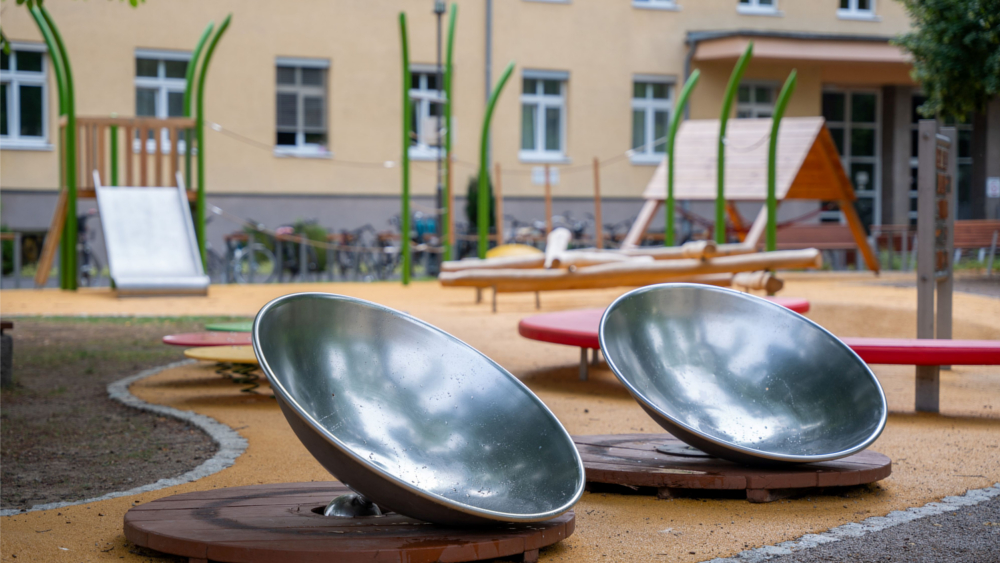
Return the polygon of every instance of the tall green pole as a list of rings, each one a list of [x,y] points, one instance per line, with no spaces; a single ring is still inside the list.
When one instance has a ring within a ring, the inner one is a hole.
[[[477,203],[478,253],[479,259],[484,259],[488,248],[488,241],[490,217],[489,206],[489,174],[487,160],[487,152],[490,124],[497,100],[514,69],[515,64],[512,60],[504,70],[489,99],[484,118],[481,135],[480,158],[479,169]]]
[[[110,180],[111,186],[119,186],[118,155],[118,126],[114,125],[109,126],[110,142]]]
[[[739,84],[752,56],[753,42],[751,41],[744,52],[738,60],[729,80],[725,94],[720,119],[720,129],[718,143],[717,172],[717,193],[715,205],[715,239],[718,244],[726,243],[724,178],[725,170],[725,140],[727,125],[731,110],[733,101],[738,90]]]
[[[409,95],[410,84],[411,80],[406,20],[405,12],[400,12],[399,18],[402,58],[402,137],[401,173],[402,179],[400,242],[402,253],[402,284],[407,286],[410,280],[411,256],[410,239],[410,206],[409,195],[410,187],[409,130],[412,110]]]
[[[197,68],[201,53],[205,45],[209,38],[214,27],[214,22],[210,22],[206,27],[197,44],[188,65],[186,73],[186,82],[183,100],[183,116],[190,118],[192,114],[191,108]],[[185,131],[185,143],[186,147],[185,156],[185,182],[188,189],[190,189],[192,182],[192,169],[193,129],[189,129]]]
[[[786,81],[778,97],[773,115],[769,143],[768,165],[767,210],[766,251],[772,251],[776,250],[776,223],[777,211],[776,188],[776,162],[779,126],[786,108],[797,82],[797,70],[793,69]]]
[[[453,171],[451,159],[452,125],[452,69],[455,29],[458,8],[457,4],[452,3],[450,7],[444,75],[443,79],[445,94],[444,114],[445,124],[445,137],[444,141],[445,155],[445,161],[444,204],[442,214],[443,261],[448,261],[452,259],[452,248],[450,242],[451,218],[449,211],[452,196],[451,192]]]
[[[74,89],[71,65],[60,33],[51,16],[43,6],[37,4],[31,8],[31,13],[44,37],[57,71],[63,75],[63,83],[60,103],[65,103],[64,109],[67,121],[64,145],[67,198],[66,216],[62,239],[60,263],[60,288],[67,290],[77,290],[77,276],[77,155],[76,144],[77,136]]]
[[[211,41],[202,64],[198,79],[197,94],[197,111],[196,122],[198,174],[195,226],[199,249],[203,264],[207,264],[207,259],[205,243],[205,214],[206,210],[205,197],[205,155],[204,132],[204,90],[210,61],[217,45],[230,23],[233,14],[229,14],[221,24]]]
[[[674,118],[671,123],[666,146],[667,172],[665,210],[665,229],[664,246],[674,246],[674,226],[675,212],[674,189],[674,160],[675,138],[689,97],[697,83],[700,76],[700,71],[695,69],[683,86],[674,111]]]

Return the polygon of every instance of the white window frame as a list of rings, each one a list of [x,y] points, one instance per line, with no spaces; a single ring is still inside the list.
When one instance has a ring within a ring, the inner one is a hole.
[[[829,127],[843,128],[844,136],[843,145],[844,153],[841,159],[845,172],[853,186],[854,179],[852,167],[853,163],[872,164],[873,170],[868,189],[860,192],[855,187],[855,193],[858,198],[869,198],[873,200],[871,225],[881,225],[882,190],[881,179],[882,173],[881,150],[883,120],[881,90],[863,87],[851,87],[825,86],[821,93],[836,93],[844,95],[844,121],[830,121],[825,124]],[[871,124],[866,122],[855,124],[852,119],[852,94],[871,94],[875,96],[875,123]],[[851,156],[851,132],[853,128],[874,129],[874,156]],[[820,219],[837,219],[842,224],[846,223],[842,211],[825,211],[820,214]]]
[[[418,88],[409,88],[409,95],[412,105],[412,110],[416,119],[416,144],[410,145],[408,150],[410,158],[414,160],[425,160],[430,161],[439,159],[442,152],[442,147],[429,145],[425,141],[427,137],[423,129],[432,117],[430,110],[432,103],[445,104],[445,95],[443,91],[427,89],[428,75],[438,75],[438,68],[433,65],[411,65],[411,76],[419,75]],[[442,127],[445,127],[442,117]],[[443,74],[439,77],[443,80]]]
[[[840,19],[870,21],[880,21],[880,17],[876,15],[876,0],[869,0],[869,9],[864,9],[858,8],[859,0],[848,0],[848,8],[842,8],[838,7],[836,16]]]
[[[522,75],[522,93],[520,98],[522,111],[525,105],[533,105],[537,107],[535,115],[535,149],[527,149],[519,148],[519,160],[523,162],[544,163],[566,163],[570,160],[566,157],[567,123],[566,95],[569,73],[561,71],[545,71],[523,70]],[[546,109],[555,108],[559,110],[560,119],[559,150],[545,150],[545,117]],[[523,82],[526,79],[559,81],[560,87],[560,93],[556,95],[523,92]]]
[[[680,11],[681,7],[677,4],[676,0],[632,0],[632,5],[634,8],[643,9],[667,11]]]
[[[154,117],[160,119],[169,118],[169,93],[184,93],[186,88],[186,78],[166,78],[164,61],[183,61],[190,64],[191,54],[185,52],[143,49],[135,49],[135,59],[153,59],[158,61],[157,68],[157,77],[145,77],[135,76],[134,85],[136,89],[140,88],[156,90],[155,115],[142,117]],[[161,149],[164,154],[169,154],[172,149],[168,130],[164,129],[161,132]],[[155,139],[146,139],[146,151],[150,153],[155,152]],[[186,144],[184,139],[178,139],[178,154],[184,154]],[[135,138],[133,142],[133,152],[140,152],[139,138]]]
[[[296,145],[278,145],[275,137],[274,155],[280,157],[321,158],[332,158],[332,152],[329,147],[331,140],[329,118],[329,70],[330,64],[328,59],[319,59],[292,57],[277,57],[274,64],[275,74],[275,96],[283,90],[300,94],[303,89],[313,89],[322,88],[323,94],[325,125],[327,146],[305,142],[305,132],[300,130],[296,130]],[[290,85],[277,84],[277,67],[288,67],[318,69],[326,71],[324,83],[321,87],[314,86]],[[299,103],[298,108],[300,112],[304,110],[303,104]],[[277,121],[276,116],[273,122],[277,132]]]
[[[741,81],[738,87],[750,87],[752,102],[740,102],[738,95],[739,93],[737,89],[736,117],[741,119],[756,118],[769,118],[773,115],[776,98],[778,92],[777,83],[770,81],[749,80],[747,81]],[[770,102],[760,102],[756,101],[756,88],[770,88],[772,93]],[[748,111],[752,114],[749,116],[739,116],[742,111]],[[759,114],[763,112],[767,112],[764,117]]]
[[[8,135],[0,135],[0,150],[34,150],[51,151],[54,147],[48,141],[49,124],[48,107],[48,59],[45,55],[47,50],[44,44],[11,42],[11,67],[16,67],[16,51],[42,53],[42,60],[41,72],[25,72],[14,70],[0,70],[0,80],[5,88],[9,88],[7,97]],[[20,85],[41,86],[42,92],[42,136],[20,136]]]
[[[663,151],[655,151],[655,126],[654,117],[656,111],[665,111],[667,115],[667,130],[669,131],[670,123],[673,117],[672,110],[676,80],[672,77],[656,75],[634,75],[632,82],[633,96],[631,100],[631,108],[633,112],[639,110],[644,112],[645,130],[644,145],[641,150],[630,148],[630,159],[633,164],[658,165],[665,157],[665,143]],[[640,98],[634,98],[634,89],[635,83],[654,83],[666,85],[667,98],[663,99],[655,99],[650,97]]]
[[[753,15],[776,16],[784,15],[778,9],[778,0],[772,0],[772,5],[761,4],[761,0],[747,0],[744,2],[741,0],[737,0],[737,13],[743,15]]]

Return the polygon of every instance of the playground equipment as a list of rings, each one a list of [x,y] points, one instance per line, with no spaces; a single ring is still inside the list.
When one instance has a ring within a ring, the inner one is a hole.
[[[579,380],[586,381],[589,376],[587,350],[593,350],[592,363],[597,363],[597,351],[600,350],[599,335],[600,321],[606,309],[592,308],[561,311],[536,315],[524,318],[518,323],[518,331],[521,336],[533,340],[576,347],[580,347]],[[807,299],[784,297],[766,297],[764,298],[799,314],[804,314],[810,310],[810,303]]]
[[[177,187],[101,187],[99,174],[94,172],[94,183],[107,250],[110,273],[119,296],[158,294],[206,294],[210,280],[204,273],[196,236],[193,230],[188,198],[181,173],[176,173]]]
[[[777,153],[774,196],[776,202],[793,199],[828,201],[837,201],[868,268],[877,272],[880,264],[867,242],[865,230],[853,206],[856,197],[852,186],[844,171],[835,146],[822,117],[784,118],[775,142]],[[743,147],[742,151],[732,151],[725,163],[728,179],[726,193],[730,210],[736,212],[732,201],[768,201],[768,173],[760,164],[767,160],[767,147],[759,142],[768,136],[772,121],[767,119],[739,119],[729,124],[726,136],[728,147]],[[714,174],[710,172],[716,165],[716,158],[709,149],[717,143],[719,126],[717,120],[689,120],[680,125],[676,146],[676,184],[674,198],[684,200],[715,200],[717,196]],[[666,197],[666,166],[663,162],[657,169],[644,192],[645,203],[623,244],[624,248],[635,248]],[[769,216],[766,205],[758,215],[742,244],[753,251],[758,247],[765,232]]]
[[[264,306],[254,321],[253,346],[289,424],[316,459],[357,495],[335,500],[327,509],[345,517],[387,509],[437,524],[470,526],[548,520],[568,511],[583,493],[583,471],[578,453],[560,422],[527,387],[496,363],[449,334],[408,315],[369,302],[332,294],[304,293],[281,297]]]
[[[245,332],[247,333],[252,332],[253,321],[236,321],[232,322],[211,323],[206,325],[205,329],[209,331],[234,332]]]
[[[258,360],[254,353],[252,346],[248,345],[221,345],[217,346],[201,346],[188,349],[184,351],[184,355],[189,358],[204,361],[208,361],[223,364],[259,365]]]
[[[600,345],[610,368],[649,415],[672,434],[703,452],[744,465],[773,465],[830,461],[860,452],[877,439],[886,423],[887,405],[881,386],[867,365],[840,340],[815,323],[780,306],[751,295],[725,289],[687,284],[667,284],[637,289],[617,299],[604,313],[600,327]]]
[[[454,239],[452,220],[452,192],[453,160],[451,151],[452,131],[452,68],[455,28],[457,17],[457,4],[451,4],[449,15],[446,58],[443,70],[442,84],[445,98],[443,107],[444,131],[443,148],[444,152],[445,172],[443,194],[445,204],[442,212],[443,260],[449,260],[453,251]],[[399,17],[402,63],[402,114],[401,181],[402,185],[401,204],[401,232],[405,242],[410,231],[410,161],[409,156],[412,109],[409,92],[411,86],[409,48],[406,18],[405,12],[400,12]],[[412,252],[408,244],[402,244],[402,284],[407,285],[410,279]]]
[[[235,346],[249,346],[251,342],[250,332],[194,332],[192,333],[183,333],[164,336],[162,340],[164,344],[177,346],[194,347]]]
[[[59,93],[60,131],[60,162],[62,187],[39,261],[35,282],[38,287],[45,285],[58,248],[61,289],[75,290],[78,286],[77,247],[77,199],[96,197],[95,187],[88,178],[96,171],[116,187],[119,181],[119,163],[124,160],[127,185],[147,186],[149,160],[153,161],[156,178],[154,185],[159,187],[164,158],[169,159],[172,178],[179,169],[179,153],[185,152],[184,184],[194,188],[186,197],[195,204],[194,229],[200,262],[205,260],[204,224],[205,218],[204,92],[208,66],[215,48],[229,24],[232,15],[228,15],[212,37],[214,24],[210,23],[203,33],[188,65],[184,102],[185,118],[154,118],[82,117],[76,116],[74,83],[69,56],[55,22],[41,3],[35,3],[29,10],[47,46],[51,59]],[[192,180],[191,154],[197,152],[197,185]],[[191,106],[197,82],[197,117],[191,120]],[[133,183],[133,165],[138,160],[140,179],[138,184]],[[200,53],[211,35],[211,42],[203,58]],[[124,130],[124,142],[119,142],[119,130]],[[80,179],[87,183],[80,187]]]

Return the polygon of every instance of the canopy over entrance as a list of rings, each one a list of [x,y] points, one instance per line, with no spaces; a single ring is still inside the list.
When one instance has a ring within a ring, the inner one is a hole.
[[[836,147],[822,117],[783,118],[779,132],[777,154],[776,197],[779,202],[786,199],[837,201],[855,240],[870,269],[878,271],[878,262],[868,245],[865,230],[853,206],[856,197],[851,183],[844,170]],[[727,201],[765,201],[767,197],[767,162],[771,119],[738,119],[729,121],[726,140],[726,177],[725,197]],[[716,178],[719,120],[687,120],[681,124],[675,141],[674,196],[675,200],[716,200]],[[666,198],[666,161],[658,166],[643,195],[647,202],[625,240],[625,245],[634,245],[640,240],[660,205]],[[766,211],[761,211],[745,242],[755,246],[766,222]]]

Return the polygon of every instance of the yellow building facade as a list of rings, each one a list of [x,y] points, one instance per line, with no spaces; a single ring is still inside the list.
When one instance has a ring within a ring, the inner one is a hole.
[[[717,118],[725,86],[736,57],[749,40],[758,46],[733,113],[738,116],[766,116],[780,85],[792,68],[798,71],[798,87],[787,111],[789,116],[831,115],[844,138],[864,143],[862,156],[845,145],[845,165],[864,170],[867,223],[903,222],[909,214],[910,124],[917,87],[910,78],[908,57],[887,40],[910,29],[902,4],[889,0],[459,0],[454,66],[454,116],[455,194],[463,197],[468,179],[475,175],[487,86],[510,60],[516,64],[515,74],[498,102],[491,139],[491,161],[500,164],[508,211],[523,220],[541,218],[542,166],[552,167],[553,196],[579,215],[592,209],[593,159],[597,157],[609,220],[623,220],[639,211],[640,196],[662,156],[661,138],[681,83],[694,68],[703,74],[690,106],[690,118]],[[66,41],[76,86],[78,116],[174,115],[184,82],[178,75],[206,24],[233,14],[232,23],[211,61],[206,93],[206,183],[209,200],[236,213],[274,224],[310,217],[334,231],[370,223],[381,229],[399,208],[402,93],[398,13],[408,14],[416,122],[413,133],[413,195],[417,208],[432,213],[437,180],[433,129],[435,108],[437,23],[432,1],[368,0],[274,2],[225,0],[150,0],[134,9],[121,2],[63,2],[47,4]],[[58,186],[57,95],[52,72],[44,65],[43,117],[37,109],[15,107],[15,96],[5,94],[5,134],[0,139],[0,180],[4,223],[21,228],[44,227]],[[44,44],[26,9],[9,2],[3,4],[3,28],[17,52],[44,51]],[[3,71],[5,92],[19,88],[12,60]],[[216,238],[229,226],[212,225]]]

